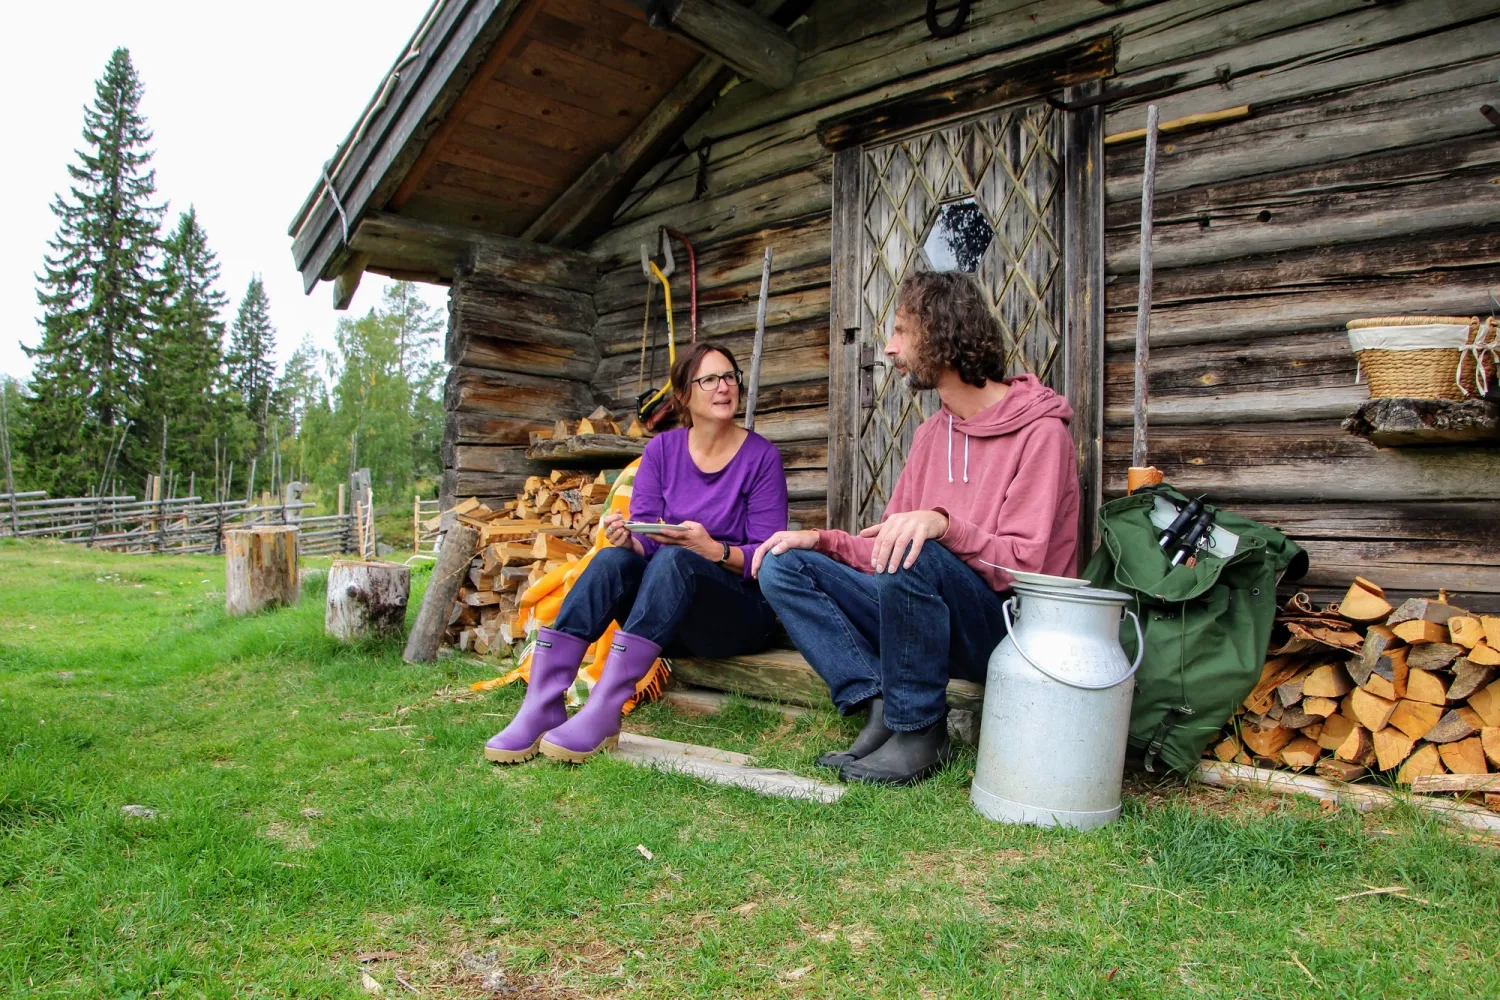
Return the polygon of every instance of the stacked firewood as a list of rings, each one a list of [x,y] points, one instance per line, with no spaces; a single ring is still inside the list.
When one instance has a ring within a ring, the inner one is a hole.
[[[449,616],[446,641],[459,649],[483,655],[510,645],[524,637],[518,608],[523,591],[550,571],[582,557],[591,546],[610,486],[608,474],[578,474],[556,469],[547,477],[529,477],[521,494],[496,511],[472,497],[459,503],[449,513],[458,521],[479,529],[479,546]]]
[[[1374,772],[1394,773],[1396,781],[1420,791],[1484,792],[1486,805],[1500,810],[1500,777],[1483,777],[1500,767],[1500,617],[1471,614],[1439,597],[1413,598],[1393,608],[1378,585],[1357,577],[1342,602],[1322,611],[1296,598],[1277,614],[1279,644],[1271,650],[1260,680],[1209,754],[1222,761],[1306,770],[1348,782]]]

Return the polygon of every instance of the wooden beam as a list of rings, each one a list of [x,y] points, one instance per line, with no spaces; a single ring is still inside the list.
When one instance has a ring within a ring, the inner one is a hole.
[[[653,5],[648,16],[652,26],[675,34],[710,57],[721,61],[743,76],[776,90],[791,85],[797,66],[799,53],[785,30],[760,14],[731,0],[664,0]]]
[[[338,311],[343,311],[348,309],[359,286],[363,275],[371,260],[371,254],[362,252],[354,252],[350,257],[344,269],[338,274],[333,283],[333,308]]]
[[[553,243],[565,241],[604,206],[617,203],[622,189],[633,183],[686,128],[722,85],[721,79],[730,75],[723,63],[713,57],[700,60],[658,103],[616,149],[603,154],[565,191],[554,200],[521,234],[522,239]]]
[[[488,84],[503,62],[512,55],[528,31],[535,17],[545,5],[546,0],[520,0],[498,40],[443,119],[442,123],[423,149],[390,200],[390,207],[398,211],[417,189],[426,173],[438,159],[452,134],[466,119],[470,110],[478,103]]]
[[[460,272],[475,271],[525,282],[592,294],[598,277],[598,263],[586,254],[538,243],[385,213],[371,213],[362,220],[350,241],[351,248],[372,258],[370,269],[388,270],[397,264],[401,270],[434,274],[451,281]]]
[[[1061,49],[981,71],[960,80],[928,87],[889,101],[820,121],[816,132],[823,147],[833,151],[853,146],[878,143],[913,130],[931,128],[947,120],[971,115],[989,108],[1044,95],[1114,74],[1115,48],[1112,36],[1105,35]]]

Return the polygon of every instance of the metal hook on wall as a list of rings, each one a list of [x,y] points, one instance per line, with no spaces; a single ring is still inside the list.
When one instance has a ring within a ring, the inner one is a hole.
[[[962,30],[970,14],[971,0],[959,0],[957,10],[951,22],[945,26],[939,23],[937,15],[937,0],[927,0],[925,19],[930,34],[935,38],[947,38],[955,35]]]

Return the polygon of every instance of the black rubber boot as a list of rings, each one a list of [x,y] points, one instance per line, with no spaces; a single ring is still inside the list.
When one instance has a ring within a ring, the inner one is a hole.
[[[815,763],[820,766],[837,770],[848,764],[867,756],[879,748],[892,735],[892,731],[885,725],[883,715],[883,698],[875,697],[869,700],[867,720],[851,747],[847,751],[826,753],[817,758]]]
[[[894,732],[879,748],[862,759],[847,764],[838,772],[842,781],[901,785],[910,785],[921,781],[935,773],[948,763],[951,755],[951,747],[945,718],[922,730],[907,732]]]

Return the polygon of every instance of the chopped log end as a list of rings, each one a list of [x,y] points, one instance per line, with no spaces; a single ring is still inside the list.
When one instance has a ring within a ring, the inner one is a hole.
[[[1445,642],[1448,637],[1447,625],[1419,619],[1414,619],[1392,626],[1395,635],[1410,645],[1429,643]]]
[[[1439,722],[1426,733],[1425,738],[1432,743],[1450,743],[1469,738],[1479,733],[1484,726],[1484,722],[1480,715],[1469,707],[1460,707],[1448,711],[1442,716]]]
[[[1393,612],[1393,606],[1383,599],[1384,591],[1360,577],[1356,578],[1337,608],[1340,614],[1353,621],[1363,623],[1383,621]]]
[[[1369,773],[1368,767],[1331,757],[1327,757],[1318,761],[1314,772],[1320,776],[1329,779],[1350,782],[1362,777]]]
[[[1372,693],[1360,687],[1351,693],[1353,714],[1355,719],[1365,728],[1372,732],[1377,732],[1385,728],[1397,706],[1396,701]]]
[[[1302,694],[1304,698],[1333,699],[1340,698],[1351,691],[1355,685],[1344,666],[1337,663],[1328,663],[1315,668],[1302,683]]]
[[[1295,769],[1302,770],[1315,765],[1322,755],[1322,749],[1314,740],[1303,737],[1290,741],[1280,752],[1283,763],[1287,766]]]
[[[1477,691],[1469,696],[1467,707],[1481,718],[1485,726],[1500,726],[1500,681],[1496,681]]]
[[[1461,657],[1453,663],[1454,679],[1448,688],[1447,696],[1450,703],[1462,702],[1490,683],[1496,672],[1496,667],[1476,664],[1465,657]]]
[[[1500,647],[1491,646],[1487,640],[1484,642],[1478,643],[1468,651],[1467,658],[1472,662],[1484,666],[1500,666]]]
[[[1443,678],[1425,669],[1413,668],[1408,673],[1404,697],[1409,700],[1423,702],[1436,706],[1446,705],[1448,701],[1448,687]]]
[[[1317,740],[1322,749],[1337,750],[1355,728],[1356,724],[1351,718],[1342,714],[1333,714],[1326,718]]]
[[[1465,739],[1441,745],[1439,749],[1440,757],[1447,770],[1453,774],[1488,774],[1487,760],[1480,736],[1474,736]]]
[[[1408,757],[1397,773],[1397,783],[1411,785],[1417,777],[1428,775],[1441,774],[1446,773],[1437,745],[1425,744]]]
[[[1393,726],[1374,734],[1373,739],[1378,769],[1382,771],[1387,771],[1400,765],[1410,756],[1415,745],[1416,740],[1397,730]]]
[[[1247,726],[1240,732],[1243,745],[1259,757],[1272,757],[1297,736],[1296,730],[1278,726],[1274,728],[1264,728],[1256,726]]]
[[[1466,649],[1471,648],[1479,642],[1485,641],[1485,629],[1480,619],[1475,617],[1461,615],[1450,618],[1447,624],[1452,642]]]
[[[1375,761],[1375,753],[1372,735],[1369,730],[1357,724],[1350,731],[1344,740],[1333,753],[1338,759],[1366,767]]]
[[[1444,714],[1444,709],[1438,706],[1408,699],[1399,702],[1389,721],[1390,726],[1399,730],[1413,740],[1422,738],[1435,727]]]
[[[1482,748],[1489,763],[1495,770],[1500,770],[1500,727],[1492,726],[1487,726],[1481,732],[1480,736]]]
[[[1386,624],[1394,628],[1409,621],[1424,621],[1430,624],[1446,625],[1447,621],[1454,616],[1467,614],[1464,610],[1442,601],[1426,598],[1411,598],[1406,601],[1388,617]]]

